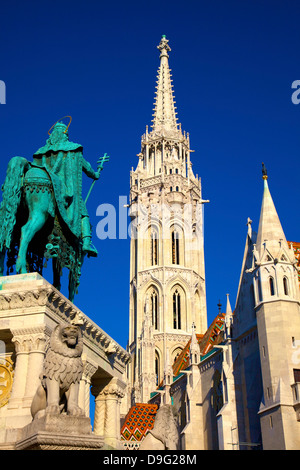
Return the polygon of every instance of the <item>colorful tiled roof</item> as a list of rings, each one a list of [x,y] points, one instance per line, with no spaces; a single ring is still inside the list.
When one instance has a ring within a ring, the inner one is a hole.
[[[189,356],[190,344],[191,340],[190,339],[178,357],[175,361],[173,365],[173,375],[176,376],[180,373],[181,370],[185,370],[189,365]],[[203,335],[196,334],[197,339],[199,344],[203,336]]]
[[[293,248],[295,256],[298,261],[297,266],[300,268],[300,243],[296,242],[289,242],[288,240],[288,243],[289,247],[293,246]],[[299,284],[300,286],[300,269],[299,268],[298,275]]]
[[[197,334],[196,336],[200,347],[200,351],[203,356],[213,349],[214,345],[218,344],[222,341],[223,337],[222,333],[223,331],[225,315],[224,313],[219,313],[214,320],[204,335]],[[185,347],[174,363],[173,366],[173,373],[176,377],[181,371],[186,369],[189,365],[189,352],[191,339]]]
[[[141,441],[147,434],[153,428],[156,414],[158,409],[158,404],[151,404],[138,403],[131,408],[126,416],[124,423],[121,430],[121,439],[128,441]]]
[[[213,347],[213,346],[218,344],[222,341],[223,337],[222,333],[224,328],[225,313],[219,313],[215,318],[210,326],[204,335],[200,343],[200,352],[204,355],[208,353]]]

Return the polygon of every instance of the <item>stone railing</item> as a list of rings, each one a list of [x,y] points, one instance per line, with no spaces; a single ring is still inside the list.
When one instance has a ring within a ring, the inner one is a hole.
[[[130,450],[128,451],[135,450],[139,450],[139,448],[141,444],[141,442],[137,441],[129,441],[121,440],[121,443],[125,451],[126,450]]]

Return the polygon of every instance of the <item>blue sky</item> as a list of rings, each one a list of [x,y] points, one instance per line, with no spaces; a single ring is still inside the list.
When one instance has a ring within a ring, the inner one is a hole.
[[[253,220],[253,230],[257,229],[262,195],[261,162],[265,161],[268,171],[270,189],[288,240],[300,241],[299,210],[299,192],[300,107],[292,103],[292,81],[300,80],[299,31],[300,4],[296,1],[262,0],[226,1],[222,0],[152,1],[47,1],[12,1],[1,5],[0,43],[1,47],[0,79],[6,83],[6,104],[0,106],[0,180],[4,181],[7,164],[11,157],[18,155],[31,159],[34,152],[46,142],[48,129],[62,116],[71,115],[73,119],[69,131],[70,140],[83,144],[85,158],[96,168],[96,160],[106,151],[111,157],[93,191],[88,206],[94,230],[94,243],[99,252],[99,258],[87,260],[83,267],[80,289],[74,303],[125,348],[128,336],[129,298],[129,239],[97,240],[95,229],[100,219],[96,215],[97,206],[106,202],[118,208],[119,196],[129,196],[129,169],[136,167],[141,138],[146,126],[151,124],[157,68],[159,64],[159,52],[156,48],[163,33],[168,37],[171,48],[170,58],[178,117],[183,129],[190,133],[193,169],[202,178],[203,198],[212,201],[205,205],[205,253],[207,288],[208,323],[216,316],[219,298],[225,309],[227,292],[234,308],[249,217]],[[88,192],[91,181],[84,176],[84,195]]]

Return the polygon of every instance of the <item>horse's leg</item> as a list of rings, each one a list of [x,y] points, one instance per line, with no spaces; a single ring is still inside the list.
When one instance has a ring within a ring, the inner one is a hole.
[[[61,284],[60,277],[61,279],[60,272],[59,268],[57,264],[57,261],[54,257],[52,261],[53,269],[53,285],[56,289],[60,291],[61,287]]]
[[[3,276],[4,272],[4,268],[5,254],[6,254],[5,250],[4,250],[0,252],[0,276]]]
[[[16,264],[16,270],[17,274],[27,273],[26,258],[29,244],[32,240],[36,233],[43,227],[47,220],[49,216],[48,210],[49,204],[49,200],[50,194],[46,192],[45,193],[39,192],[41,193],[29,193],[26,197],[26,201],[28,206],[29,212],[29,217],[27,223],[22,227],[21,231],[21,235],[19,251]]]
[[[27,273],[26,258],[29,244],[32,240],[35,235],[44,225],[48,217],[47,213],[38,212],[32,214],[32,218],[29,218],[28,222],[22,227],[21,232],[20,246],[16,264],[16,270],[17,274]]]

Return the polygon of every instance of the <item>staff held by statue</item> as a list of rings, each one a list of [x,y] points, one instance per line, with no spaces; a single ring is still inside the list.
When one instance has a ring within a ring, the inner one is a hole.
[[[104,163],[109,161],[110,157],[105,153],[102,157],[101,156],[97,162],[97,173],[98,179],[103,168]],[[92,183],[88,193],[85,200],[85,204],[87,203],[87,199],[88,200],[93,188],[96,181],[95,179]]]

